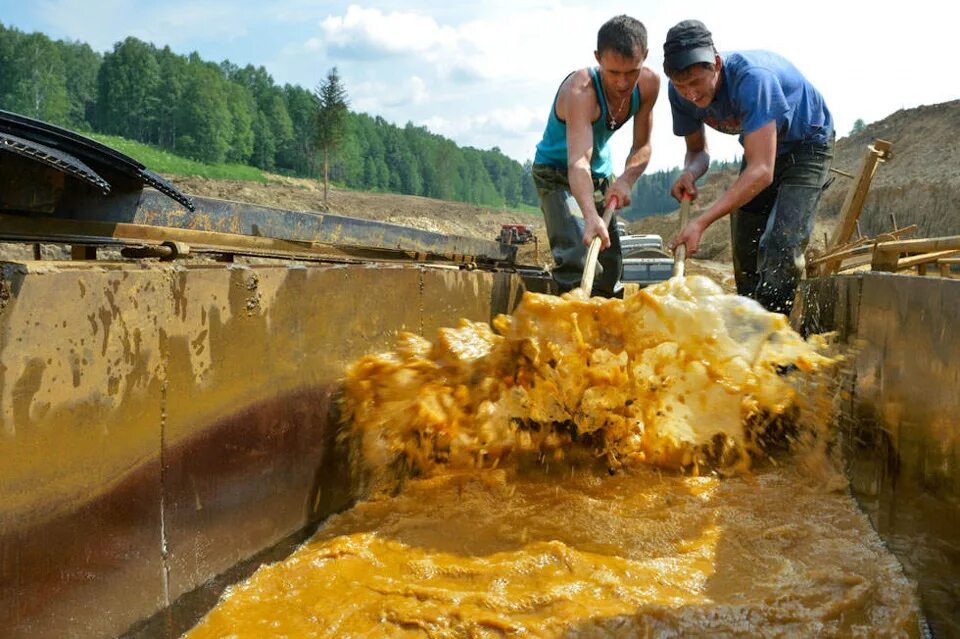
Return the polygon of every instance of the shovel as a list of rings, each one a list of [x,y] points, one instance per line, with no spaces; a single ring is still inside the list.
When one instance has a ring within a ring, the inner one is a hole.
[[[580,296],[584,299],[589,299],[591,295],[593,286],[597,261],[600,250],[602,239],[598,236],[593,238],[588,250],[584,269],[579,290]],[[617,207],[618,201],[616,197],[611,197],[603,213],[602,218],[604,224],[609,230],[609,225],[613,215]]]
[[[674,254],[674,263],[671,277],[683,277],[685,272],[686,244],[682,243],[676,247]],[[681,202],[679,217],[679,228],[681,233],[689,221],[689,216],[691,204],[691,197],[684,192]]]

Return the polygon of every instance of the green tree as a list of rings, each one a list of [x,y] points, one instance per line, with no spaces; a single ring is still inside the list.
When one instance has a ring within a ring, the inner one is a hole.
[[[62,42],[58,42],[64,68],[68,105],[67,124],[70,128],[87,131],[93,128],[97,95],[97,76],[101,62],[101,56],[84,43]]]
[[[42,34],[25,34],[0,24],[0,106],[72,128],[122,135],[210,162],[247,162],[264,169],[316,177],[319,152],[324,151],[325,198],[332,178],[357,189],[384,190],[493,205],[537,202],[529,162],[522,166],[499,151],[462,148],[448,139],[408,122],[402,129],[378,116],[348,112],[344,87],[335,68],[322,86],[313,91],[290,85],[278,87],[263,67],[239,66],[227,60],[220,63],[204,61],[195,53],[185,57],[130,37],[102,56],[80,42],[53,42]],[[338,117],[321,117],[322,90],[340,86]],[[330,127],[335,145],[322,147],[320,134]],[[669,187],[650,183],[646,200]]]
[[[527,160],[522,166],[521,189],[521,201],[526,204],[539,205],[539,198],[532,175],[532,168],[533,164],[531,160]]]
[[[852,128],[849,135],[854,135],[866,128],[866,124],[862,118],[858,118],[854,123]]]
[[[270,171],[275,170],[278,150],[293,137],[293,128],[284,103],[281,90],[275,86],[272,78],[264,67],[255,67],[248,65],[241,69],[227,63],[223,63],[229,79],[245,87],[253,98],[257,106],[257,111],[253,121],[254,148],[251,160],[254,166]]]
[[[97,116],[98,126],[101,132],[124,136],[140,141],[153,141],[149,133],[156,131],[161,103],[157,89],[160,83],[160,68],[157,61],[154,47],[135,38],[130,37],[115,45],[113,51],[105,55],[98,74]]]
[[[253,154],[255,138],[253,124],[257,112],[256,105],[251,95],[240,84],[224,81],[223,85],[227,106],[230,113],[232,134],[226,154],[226,160],[229,162],[246,164]]]
[[[328,73],[325,80],[319,85],[315,93],[317,101],[316,134],[316,147],[323,153],[324,204],[328,200],[330,155],[335,152],[343,138],[348,110],[347,93],[342,83],[336,67],[333,67]]]
[[[6,109],[31,117],[62,125],[68,124],[70,108],[67,92],[64,64],[58,46],[43,34],[34,33],[14,38],[10,53],[11,59],[3,75],[9,74],[5,82],[7,89],[2,101]]]
[[[292,135],[290,140],[279,149],[278,156],[278,164],[299,175],[316,176],[316,160],[313,144],[316,110],[315,98],[312,93],[300,87],[287,84],[283,89],[283,96],[292,126]]]
[[[0,108],[8,108],[6,97],[9,91],[14,64],[14,51],[17,41],[22,35],[17,29],[5,27],[0,21]]]
[[[204,63],[194,54],[190,56],[182,102],[177,113],[177,128],[180,133],[177,140],[178,151],[192,158],[211,163],[221,163],[225,160],[234,136],[234,130],[231,110],[227,103],[227,82],[217,66]]]
[[[177,111],[182,102],[188,74],[188,63],[186,57],[173,53],[167,45],[155,55],[159,71],[159,80],[156,90],[158,95],[163,97],[157,106],[155,124],[156,128],[153,137],[160,146],[176,150],[178,134],[177,121]]]
[[[359,122],[359,116],[349,114],[346,124],[346,128],[343,141],[338,149],[337,156],[331,166],[331,179],[343,183],[352,188],[358,188],[363,186],[364,162],[365,157],[363,132]]]

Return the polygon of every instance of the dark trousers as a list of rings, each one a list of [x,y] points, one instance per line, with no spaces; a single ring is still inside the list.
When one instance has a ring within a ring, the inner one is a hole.
[[[815,210],[825,184],[833,155],[833,139],[826,145],[799,145],[791,151],[778,156],[775,165],[773,182],[752,200],[731,214],[731,227],[734,270],[738,294],[756,299],[769,311],[790,314],[797,286],[805,267],[805,252],[813,230]]]
[[[548,238],[555,264],[551,274],[562,294],[580,286],[586,259],[587,249],[582,240],[585,225],[582,213],[571,192],[566,171],[552,166],[537,164],[533,166],[533,178],[539,196],[548,234]],[[611,246],[600,252],[592,294],[604,297],[623,297],[623,288],[621,281],[623,265],[619,236],[615,231],[616,214],[609,225]],[[594,178],[594,199],[598,211],[604,211],[604,195],[610,183],[609,178]]]

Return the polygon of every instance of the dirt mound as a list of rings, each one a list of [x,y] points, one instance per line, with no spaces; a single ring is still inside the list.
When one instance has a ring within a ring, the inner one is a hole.
[[[960,100],[899,111],[837,142],[833,167],[857,175],[868,145],[878,138],[892,142],[892,158],[877,169],[861,218],[861,230],[866,235],[874,235],[892,229],[892,215],[899,227],[917,223],[919,229],[912,237],[960,234],[960,171],[953,155],[960,126]],[[811,248],[821,249],[824,244],[824,233],[831,234],[836,224],[840,209],[853,180],[837,175],[835,180],[825,193],[818,208]],[[725,217],[712,225],[705,235],[697,259],[730,261],[729,219]],[[707,174],[703,181],[699,201],[706,208],[737,178],[735,169]],[[677,212],[666,215],[645,218],[630,225],[630,231],[636,233],[659,233],[667,240],[677,233]],[[699,212],[695,204],[693,215]]]
[[[834,167],[856,174],[868,145],[878,138],[892,142],[892,158],[880,166],[875,174],[861,218],[861,230],[869,236],[892,229],[892,214],[900,227],[916,223],[919,228],[913,237],[960,234],[960,171],[956,157],[956,137],[960,129],[960,99],[955,101],[898,111],[882,120],[871,124],[861,131],[838,142]],[[836,218],[852,180],[840,177],[825,194],[817,213],[825,219]]]

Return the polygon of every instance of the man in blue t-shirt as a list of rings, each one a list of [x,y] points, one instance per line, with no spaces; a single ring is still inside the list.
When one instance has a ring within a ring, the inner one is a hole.
[[[573,71],[562,82],[553,101],[544,134],[537,146],[533,167],[533,177],[541,203],[555,264],[551,274],[561,294],[579,286],[586,260],[587,248],[595,237],[600,237],[602,249],[598,259],[599,272],[592,293],[606,297],[622,297],[622,259],[618,235],[603,224],[599,211],[616,196],[618,209],[630,204],[630,189],[649,163],[652,111],[659,89],[659,76],[643,64],[647,55],[647,34],[644,25],[632,17],[621,15],[608,20],[599,30],[595,55],[598,66]],[[608,141],[613,134],[628,123],[634,139],[622,174],[613,181],[613,167]]]
[[[696,180],[710,168],[704,124],[725,133],[738,134],[745,153],[738,180],[672,241],[671,249],[685,243],[689,255],[695,254],[703,232],[714,221],[730,213],[734,269],[738,293],[756,299],[769,310],[789,314],[804,265],[804,253],[812,233],[815,209],[825,184],[833,152],[834,131],[832,117],[820,93],[784,58],[768,51],[717,52],[710,33],[701,21],[686,20],[669,29],[664,46],[664,70],[670,81],[668,89],[675,134],[685,138],[687,148],[683,170],[671,189],[676,199],[697,197]]]

